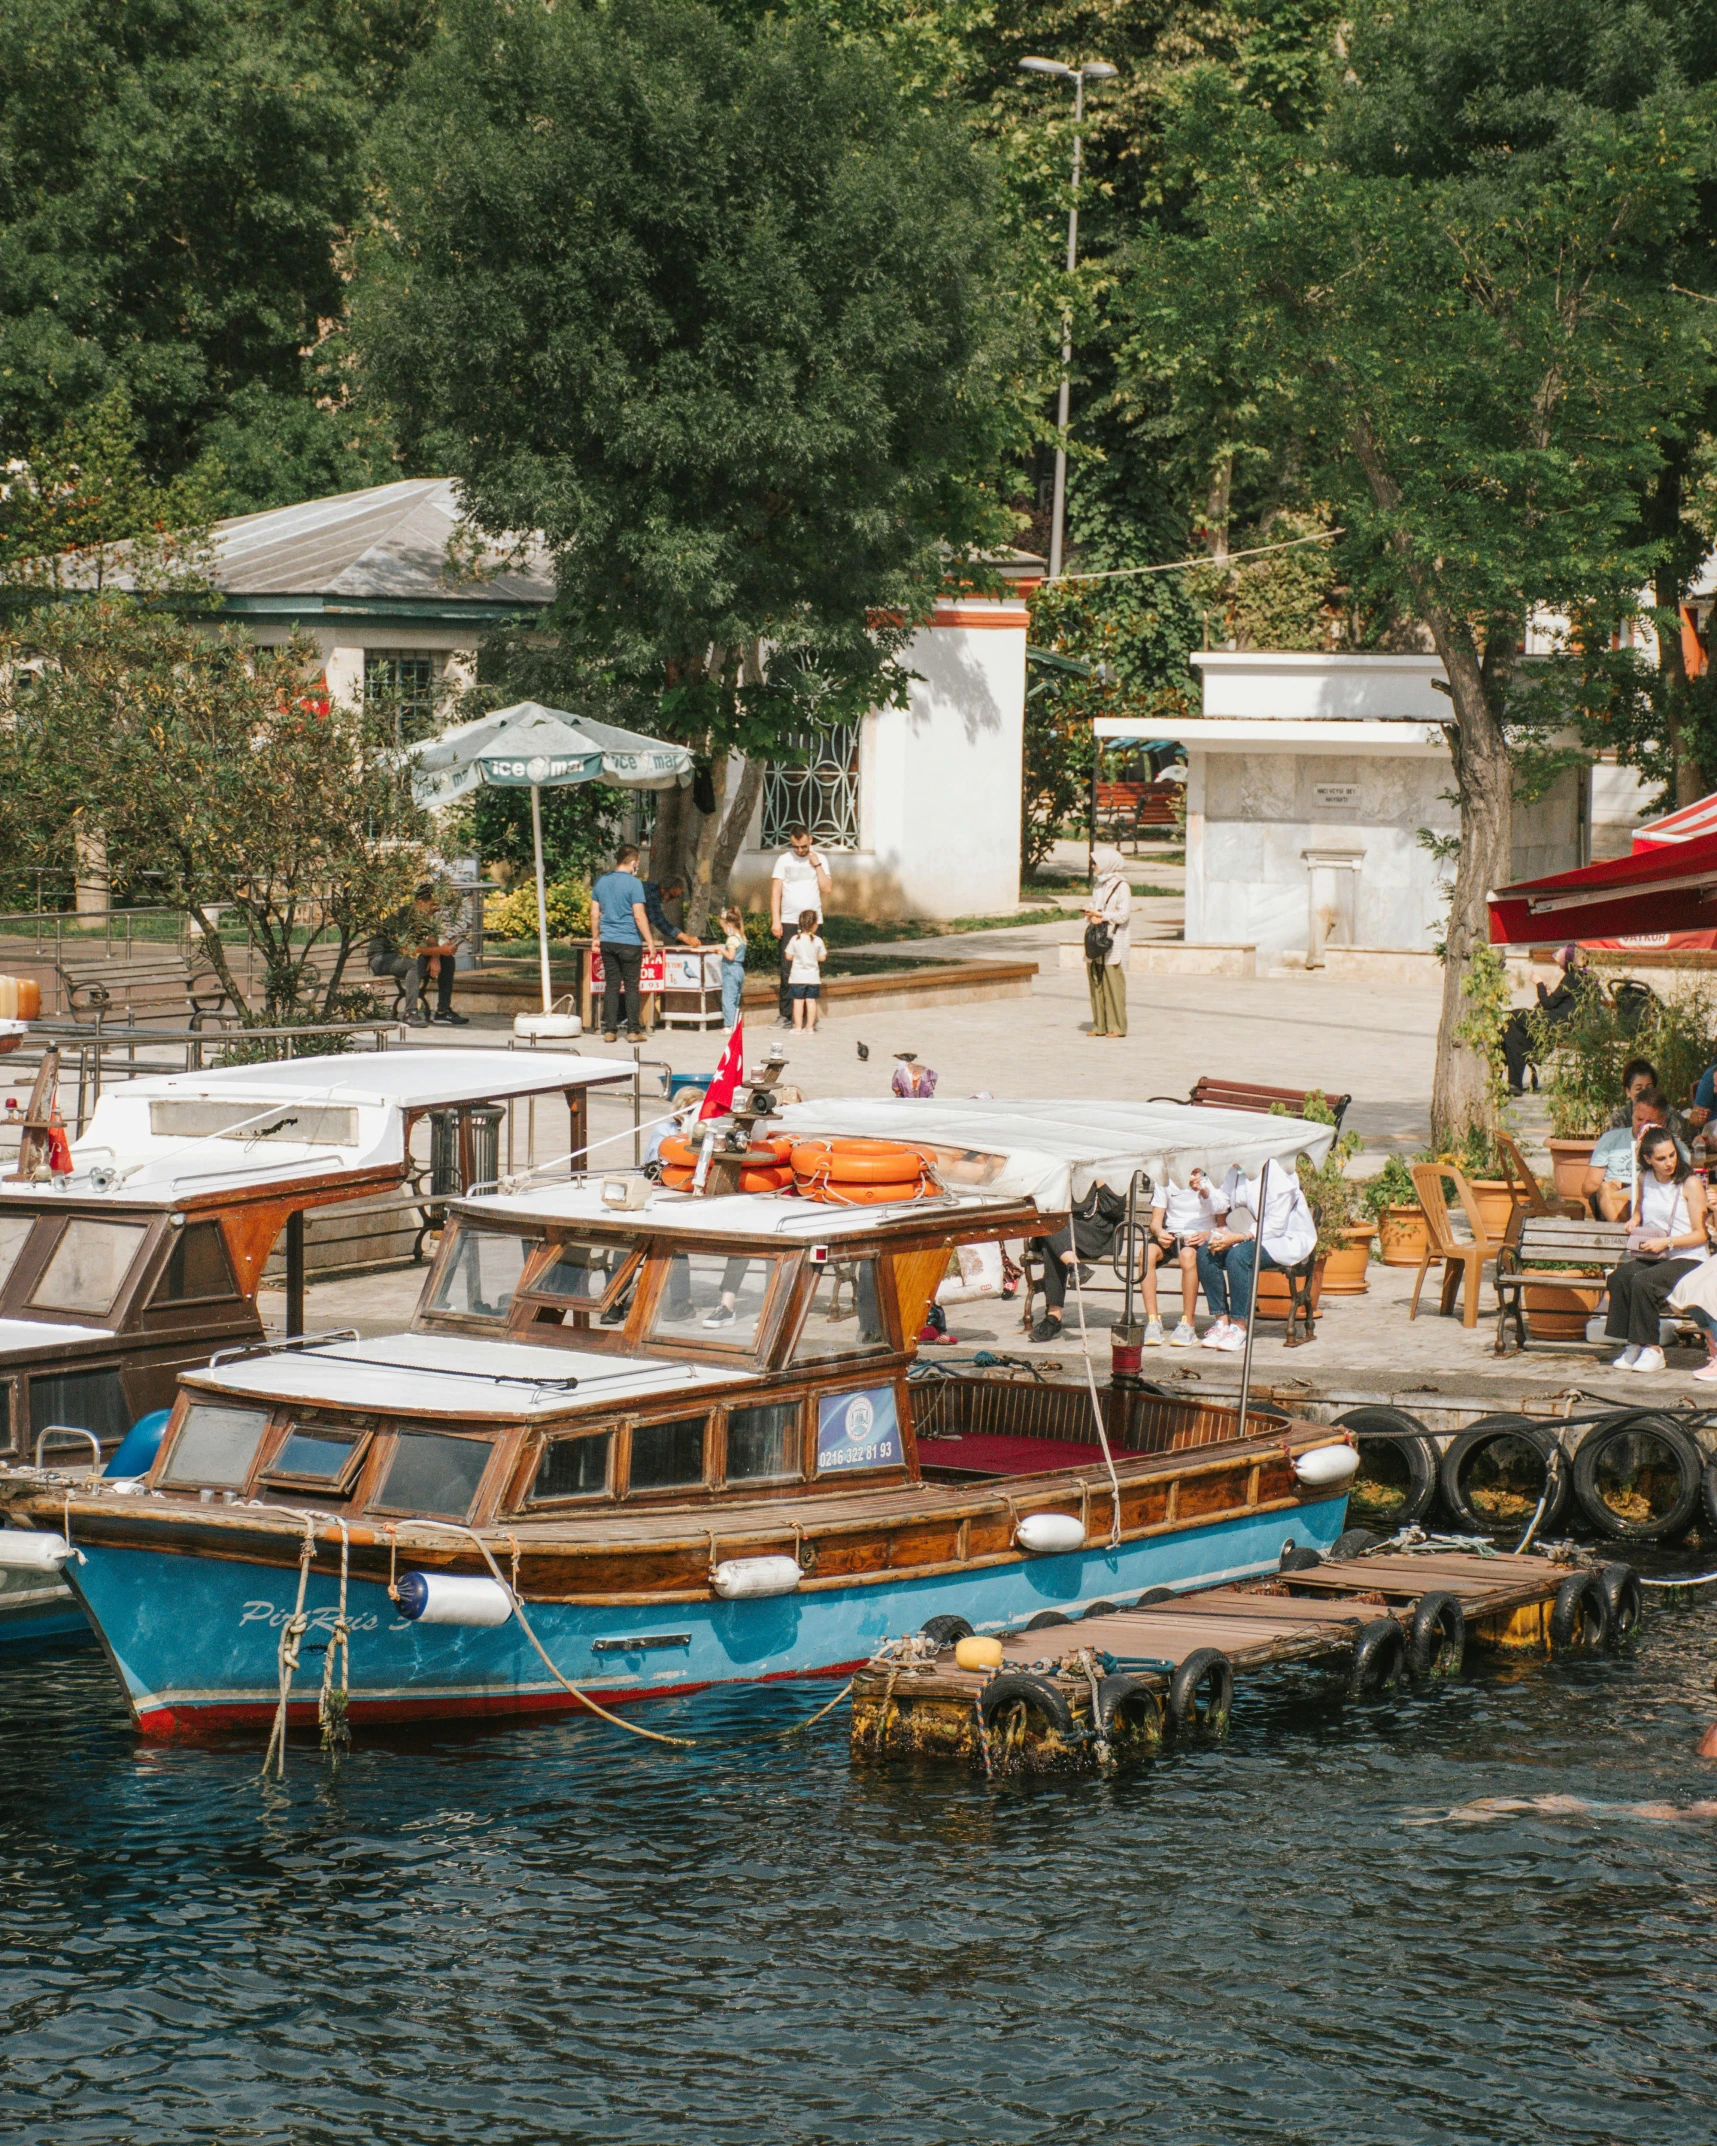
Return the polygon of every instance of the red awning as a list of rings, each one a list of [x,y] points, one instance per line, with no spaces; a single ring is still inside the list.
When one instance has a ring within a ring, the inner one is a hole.
[[[1644,824],[1634,831],[1631,850],[1637,855],[1663,845],[1680,844],[1697,837],[1717,832],[1717,794],[1713,794],[1677,811]]]
[[[1488,897],[1492,944],[1543,945],[1602,939],[1645,939],[1659,934],[1701,932],[1717,927],[1717,832],[1652,847],[1630,856],[1501,889]]]

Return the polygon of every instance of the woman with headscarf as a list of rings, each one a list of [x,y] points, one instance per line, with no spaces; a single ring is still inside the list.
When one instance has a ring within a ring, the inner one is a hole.
[[[1132,895],[1122,854],[1112,846],[1101,846],[1094,853],[1095,878],[1085,910],[1085,950],[1094,1037],[1125,1037],[1127,1033],[1126,1000],[1126,967],[1129,953]]]
[[[1541,981],[1537,985],[1538,1012],[1545,1026],[1553,1027],[1572,1017],[1591,985],[1581,948],[1570,942],[1559,949],[1557,958],[1562,974],[1555,988],[1549,991]],[[1523,1093],[1527,1065],[1534,1064],[1538,1038],[1536,1025],[1527,1010],[1517,1010],[1510,1017],[1501,1036],[1510,1092],[1515,1095]]]

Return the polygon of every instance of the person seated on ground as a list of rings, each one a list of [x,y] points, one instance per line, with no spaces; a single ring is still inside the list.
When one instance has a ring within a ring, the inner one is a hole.
[[[1539,1023],[1553,1028],[1570,1019],[1593,986],[1581,948],[1569,943],[1560,949],[1557,957],[1562,973],[1556,985],[1549,991],[1541,980],[1536,986],[1539,1022],[1525,1009],[1518,1009],[1511,1014],[1503,1032],[1502,1045],[1510,1093],[1523,1094],[1526,1065],[1535,1061]]]
[[[1629,1209],[1628,1256],[1609,1275],[1606,1337],[1626,1344],[1612,1361],[1613,1367],[1647,1373],[1662,1371],[1666,1363],[1659,1336],[1669,1297],[1676,1284],[1707,1258],[1706,1189],[1702,1179],[1691,1174],[1688,1161],[1666,1126],[1650,1126],[1639,1141],[1635,1193]]]
[[[1656,1087],[1645,1087],[1633,1099],[1629,1123],[1624,1127],[1611,1127],[1595,1142],[1581,1189],[1593,1218],[1613,1222],[1624,1220],[1632,1202],[1635,1182],[1637,1144],[1645,1132],[1655,1127],[1666,1127],[1669,1115],[1666,1100]],[[1676,1144],[1686,1160],[1689,1152],[1679,1140]]]
[[[1068,1276],[1076,1261],[1082,1264],[1107,1256],[1127,1215],[1126,1196],[1115,1192],[1098,1176],[1072,1209],[1070,1226],[1031,1242],[1043,1258],[1044,1316],[1031,1330],[1030,1339],[1039,1344],[1060,1339]]]
[[[1167,1258],[1179,1261],[1183,1313],[1167,1345],[1178,1348],[1197,1345],[1195,1318],[1198,1291],[1197,1252],[1217,1226],[1216,1191],[1201,1168],[1195,1166],[1189,1173],[1186,1187],[1170,1182],[1159,1190],[1151,1211],[1143,1285],[1146,1313],[1144,1346],[1163,1345],[1163,1335],[1158,1303],[1158,1267]]]
[[[1252,1181],[1236,1166],[1230,1168],[1216,1197],[1217,1227],[1197,1252],[1198,1275],[1215,1320],[1202,1339],[1205,1347],[1233,1352],[1244,1349],[1260,1248],[1263,1268],[1284,1271],[1301,1265],[1315,1251],[1317,1230],[1293,1163],[1272,1162]]]

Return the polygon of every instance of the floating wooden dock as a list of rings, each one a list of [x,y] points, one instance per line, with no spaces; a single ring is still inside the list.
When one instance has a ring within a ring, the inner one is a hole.
[[[961,1668],[946,1618],[868,1663],[854,1680],[851,1736],[855,1757],[936,1757],[989,1771],[1087,1771],[1153,1755],[1173,1737],[1219,1738],[1227,1731],[1236,1675],[1297,1662],[1337,1668],[1355,1696],[1386,1690],[1403,1676],[1446,1677],[1459,1673],[1469,1647],[1550,1653],[1614,1646],[1631,1634],[1641,1615],[1641,1582],[1625,1563],[1568,1565],[1537,1557],[1439,1551],[1417,1554],[1374,1552],[1252,1581],[1172,1595],[1156,1589],[1132,1604],[1098,1602],[1072,1612],[1041,1612],[1026,1628],[998,1634],[1002,1660],[994,1667]]]

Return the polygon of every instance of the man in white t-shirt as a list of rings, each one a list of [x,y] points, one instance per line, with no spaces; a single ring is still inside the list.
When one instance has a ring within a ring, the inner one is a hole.
[[[1315,1249],[1317,1229],[1292,1161],[1266,1163],[1258,1178],[1249,1180],[1238,1166],[1231,1167],[1216,1197],[1218,1227],[1198,1253],[1199,1272],[1208,1304],[1218,1316],[1203,1338],[1205,1347],[1233,1352],[1243,1350],[1258,1270],[1288,1270],[1306,1259]]]
[[[1157,1272],[1162,1261],[1173,1258],[1178,1262],[1181,1279],[1182,1316],[1168,1343],[1169,1347],[1192,1347],[1199,1341],[1194,1320],[1198,1295],[1197,1254],[1217,1227],[1216,1191],[1202,1169],[1196,1166],[1189,1171],[1186,1187],[1170,1182],[1158,1189],[1151,1212],[1143,1288],[1146,1311],[1144,1346],[1162,1345],[1164,1338],[1159,1314]]]
[[[789,829],[789,848],[777,858],[771,877],[771,928],[783,951],[780,966],[777,1027],[789,1028],[793,1026],[787,942],[799,931],[799,917],[806,911],[815,911],[819,930],[823,921],[825,904],[831,893],[831,877],[822,855],[813,848],[808,830],[801,826]]]

